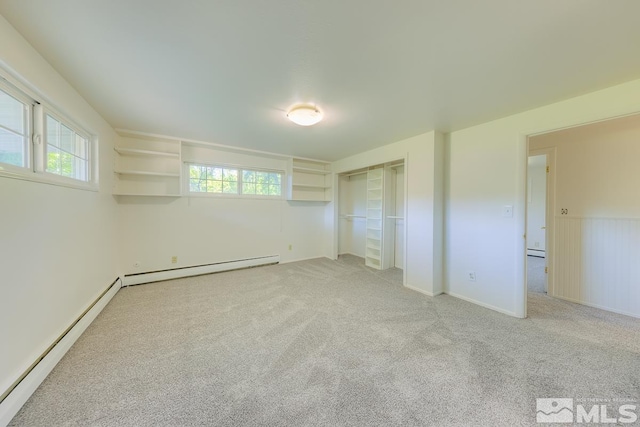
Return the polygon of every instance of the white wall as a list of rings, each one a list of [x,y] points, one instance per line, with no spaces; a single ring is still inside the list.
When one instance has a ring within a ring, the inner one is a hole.
[[[553,216],[555,223],[554,280],[550,295],[640,317],[640,268],[637,261],[640,257],[640,200],[637,196],[640,179],[640,170],[637,166],[637,160],[640,156],[640,114],[537,136],[530,139],[529,147],[533,149],[555,148],[555,212]],[[565,209],[568,214],[562,214],[561,209]]]
[[[94,192],[0,177],[1,208],[0,235],[1,284],[0,290],[0,394],[4,392],[54,341],[118,276],[115,233],[116,205],[111,194],[113,147],[117,137],[111,128],[50,65],[0,15],[0,66],[25,81],[58,109],[99,137],[99,170],[100,192]]]
[[[364,258],[366,252],[365,248],[366,244],[366,219],[362,218],[345,218],[344,215],[351,215],[366,216],[367,192],[367,175],[364,173],[359,175],[343,176],[339,178],[339,202],[340,216],[338,224],[339,230],[339,254],[352,254]]]
[[[282,262],[286,262],[324,256],[324,219],[327,204],[322,202],[289,202],[283,199],[247,198],[216,195],[171,198],[119,197],[119,237],[125,243],[119,248],[120,258],[126,274],[153,271],[279,254]],[[182,160],[186,162],[200,162],[212,164],[222,164],[285,171],[287,167],[287,159],[266,155],[238,153],[219,148],[183,147]],[[178,256],[177,264],[170,263],[172,256]],[[136,269],[135,263],[141,264]]]
[[[336,173],[348,171],[401,159],[406,159],[405,168],[408,183],[406,196],[408,200],[405,216],[407,223],[407,267],[405,272],[406,286],[430,295],[442,293],[442,211],[443,201],[442,197],[444,141],[441,134],[430,132],[337,161],[332,164],[332,170]],[[337,253],[337,228],[334,222],[332,226],[334,238],[330,248],[331,253]],[[338,217],[338,212],[334,210],[334,218]]]
[[[524,272],[525,234],[524,212],[526,200],[527,135],[553,130],[640,111],[640,79],[631,82],[448,134],[447,161],[446,252],[447,291],[451,294],[512,315],[521,316],[525,314]],[[504,205],[514,205],[514,214],[512,218],[503,217],[502,210]],[[468,271],[476,271],[477,282],[468,281]]]

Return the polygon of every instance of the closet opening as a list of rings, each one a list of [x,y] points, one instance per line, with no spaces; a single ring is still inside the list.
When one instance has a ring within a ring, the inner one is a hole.
[[[352,260],[376,270],[385,270],[396,269],[401,281],[404,267],[405,249],[405,171],[404,160],[401,160],[367,167],[342,173],[338,177],[338,257],[357,257]]]

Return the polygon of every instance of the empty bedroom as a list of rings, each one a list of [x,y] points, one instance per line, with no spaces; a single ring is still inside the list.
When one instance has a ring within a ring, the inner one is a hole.
[[[639,424],[640,408],[640,206],[635,159],[640,158],[640,3],[630,0],[451,1],[246,1],[0,0],[0,426],[344,425],[487,426],[578,424]]]

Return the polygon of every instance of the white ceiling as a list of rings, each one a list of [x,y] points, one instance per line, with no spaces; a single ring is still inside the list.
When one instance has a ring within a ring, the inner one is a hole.
[[[452,131],[634,79],[640,78],[640,1],[636,0],[274,0],[0,0],[0,12],[88,101],[114,127],[315,158],[333,160],[431,130]],[[316,103],[326,115],[325,120],[312,128],[299,127],[285,120],[286,109],[299,102]]]

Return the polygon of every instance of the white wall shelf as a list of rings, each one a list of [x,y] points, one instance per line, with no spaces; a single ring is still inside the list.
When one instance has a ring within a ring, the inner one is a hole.
[[[179,197],[181,193],[181,177],[182,173],[181,160],[181,145],[179,141],[159,139],[134,135],[122,135],[119,146],[114,149],[117,153],[113,170],[115,176],[112,194],[119,196],[156,196]]]
[[[305,159],[292,158],[290,162],[290,167],[288,173],[287,200],[294,201],[308,201],[327,202],[331,201],[332,195],[332,185],[330,165],[327,163]]]
[[[120,154],[134,156],[151,156],[176,158],[180,158],[180,153],[168,152],[159,151],[151,150],[147,150],[128,148],[124,148],[118,147],[114,150]]]
[[[119,170],[115,171],[116,174],[127,175],[132,175],[153,176],[176,177],[180,177],[180,173],[162,172],[145,171],[133,170],[128,170],[126,171]]]
[[[292,168],[293,172],[299,172],[313,174],[325,175],[331,173],[331,171],[323,169],[312,168],[304,167],[299,167],[295,166]]]

